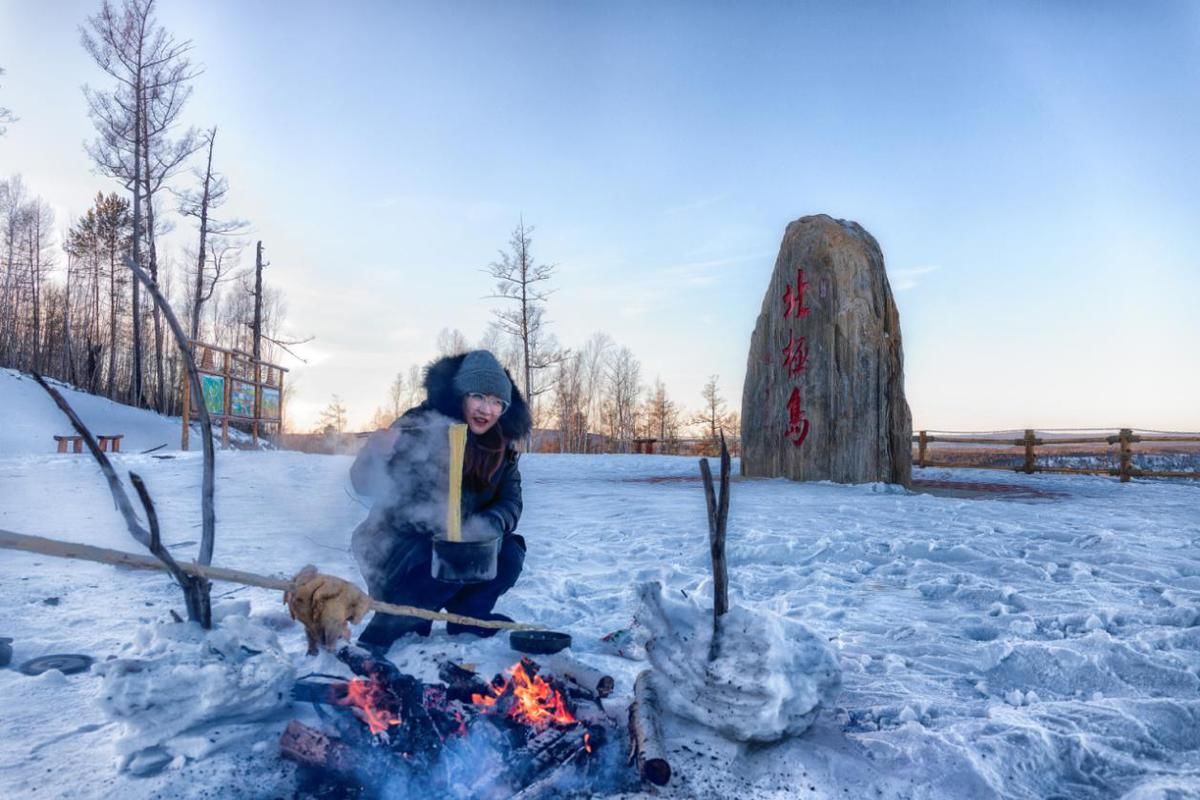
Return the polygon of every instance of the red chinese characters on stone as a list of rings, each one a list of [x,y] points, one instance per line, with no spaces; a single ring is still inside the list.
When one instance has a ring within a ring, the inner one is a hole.
[[[803,409],[800,388],[794,387],[787,403],[788,419],[788,426],[785,436],[791,441],[793,445],[799,447],[805,440],[809,432],[810,422],[806,417]]]
[[[809,315],[810,309],[804,305],[805,297],[805,291],[809,285],[804,279],[804,269],[797,269],[796,284],[790,284],[786,287],[784,295],[784,319],[792,317],[801,318]]]
[[[810,421],[805,415],[800,387],[794,387],[787,402],[788,425],[785,436],[795,447],[801,446],[809,433]],[[807,371],[809,348],[806,335],[798,337],[789,329],[789,341],[782,351],[782,365],[788,377],[794,380],[802,376]],[[783,295],[784,319],[808,317],[811,309],[805,305],[806,291],[809,287],[809,283],[805,281],[804,270],[797,267],[795,283],[788,284]]]
[[[785,369],[790,377],[797,377],[806,371],[809,352],[807,337],[795,337],[793,333],[789,331],[789,341],[783,350],[783,364]]]

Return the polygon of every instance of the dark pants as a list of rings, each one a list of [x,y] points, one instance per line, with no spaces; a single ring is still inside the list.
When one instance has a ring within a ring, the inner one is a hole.
[[[438,611],[444,609],[449,612],[482,619],[495,619],[492,610],[498,599],[515,584],[522,570],[526,550],[525,539],[517,534],[504,535],[498,557],[497,576],[490,581],[471,584],[448,583],[431,576],[431,548],[423,547],[410,553],[399,563],[388,565],[378,585],[369,585],[371,596],[387,602]],[[359,637],[358,643],[377,648],[387,648],[400,636],[410,633],[428,636],[432,627],[432,621],[417,618],[376,613]],[[448,622],[447,629],[450,634],[470,633],[482,636],[492,636],[497,630]]]

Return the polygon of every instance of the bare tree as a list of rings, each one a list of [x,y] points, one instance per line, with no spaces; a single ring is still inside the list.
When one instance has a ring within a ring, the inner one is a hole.
[[[585,398],[584,405],[584,413],[589,425],[598,425],[602,417],[604,402],[606,377],[610,360],[615,349],[615,343],[609,335],[603,332],[595,332],[581,350],[582,370],[582,390]],[[584,452],[588,452],[586,438]]]
[[[421,403],[424,399],[425,391],[423,379],[423,373],[420,367],[415,364],[411,364],[408,369],[407,386],[404,405],[405,409],[413,407]]]
[[[725,416],[725,400],[720,394],[718,382],[720,377],[713,373],[703,388],[701,394],[704,404],[700,413],[693,419],[694,423],[703,425],[710,440],[715,444],[718,440]]]
[[[646,432],[649,438],[655,438],[664,452],[672,452],[679,439],[680,413],[677,404],[668,397],[665,386],[661,380],[656,378],[653,392],[646,401],[643,417]]]
[[[615,352],[610,362],[606,376],[605,413],[609,435],[613,440],[619,452],[627,452],[631,441],[634,436],[637,419],[637,407],[642,388],[640,382],[640,363],[629,348],[624,346]]]
[[[557,422],[560,452],[585,452],[587,444],[588,420],[585,408],[586,400],[584,393],[584,359],[580,353],[570,353],[558,364],[554,386],[555,414]]]
[[[487,271],[496,281],[496,293],[490,296],[511,302],[506,307],[493,310],[499,329],[519,343],[521,350],[520,372],[525,396],[536,416],[536,398],[551,388],[551,381],[535,381],[538,374],[559,363],[564,355],[547,329],[544,305],[550,293],[543,285],[553,277],[556,265],[535,264],[531,249],[533,228],[525,226],[522,218],[510,237],[509,250],[500,252],[500,260],[489,265]]]
[[[470,349],[466,338],[462,332],[457,329],[443,328],[438,334],[436,342],[437,351],[440,356],[454,356],[464,354]]]
[[[15,116],[11,110],[4,107],[0,107],[0,136],[3,136],[7,131],[7,125],[16,122],[19,118]],[[5,70],[0,67],[0,77],[4,74]]]
[[[329,404],[321,411],[318,423],[321,431],[328,433],[333,432],[341,433],[345,431],[347,420],[347,411],[340,397],[334,393]]]
[[[388,398],[389,402],[386,412],[390,414],[392,420],[398,419],[405,409],[404,402],[407,390],[407,384],[405,374],[400,371],[396,376],[389,388]]]
[[[43,285],[47,271],[53,266],[54,262],[50,241],[54,217],[52,209],[42,198],[37,197],[31,203],[28,209],[29,224],[28,243],[28,276],[32,310],[32,324],[28,332],[29,338],[28,350],[34,371],[40,372],[42,368],[42,355],[46,345],[43,336]]]
[[[133,194],[133,224],[132,257],[135,264],[142,265],[142,241],[145,236],[150,246],[151,277],[155,280],[157,267],[154,240],[153,195],[194,148],[194,133],[190,131],[174,143],[165,135],[175,124],[190,91],[189,81],[196,75],[189,61],[190,41],[177,42],[153,19],[153,0],[125,0],[118,12],[108,0],[103,0],[100,11],[87,19],[87,27],[81,27],[81,44],[99,67],[117,83],[109,93],[83,87],[98,138],[86,147],[101,173],[117,179]],[[143,403],[140,286],[134,281],[132,297],[132,367],[130,389],[132,403]],[[161,331],[157,331],[156,350],[161,385]]]
[[[219,276],[214,276],[211,281],[206,282],[206,265],[208,260],[210,236],[225,237],[242,235],[247,225],[240,219],[218,220],[211,214],[226,202],[229,188],[227,178],[213,170],[213,154],[217,130],[215,126],[203,134],[202,145],[207,147],[206,165],[203,170],[197,169],[192,172],[198,183],[198,188],[178,192],[179,212],[184,216],[197,219],[199,237],[190,311],[190,335],[193,340],[199,338],[199,327],[203,303],[210,299]]]

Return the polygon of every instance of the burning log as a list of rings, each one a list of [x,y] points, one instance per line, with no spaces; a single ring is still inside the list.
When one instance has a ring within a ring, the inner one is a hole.
[[[634,685],[634,701],[629,708],[629,729],[632,748],[631,764],[635,759],[642,779],[660,786],[667,785],[671,776],[671,767],[665,756],[665,750],[658,715],[656,694],[649,685],[650,671],[646,670],[638,675]]]
[[[328,736],[296,720],[291,720],[280,739],[281,756],[299,764],[330,771],[343,778],[351,778],[366,767],[364,751],[352,747],[337,739]]]
[[[543,662],[543,669],[561,679],[571,682],[593,694],[597,698],[603,699],[611,695],[615,688],[615,681],[613,677],[565,655],[557,654],[550,657]]]
[[[564,764],[591,750],[589,729],[582,725],[574,725],[567,728],[549,728],[535,735],[529,739],[527,746],[529,756],[522,771],[524,781],[548,769]]]
[[[475,672],[450,661],[439,664],[438,674],[440,679],[446,684],[448,697],[453,700],[470,703],[472,695],[488,693],[490,685]]]

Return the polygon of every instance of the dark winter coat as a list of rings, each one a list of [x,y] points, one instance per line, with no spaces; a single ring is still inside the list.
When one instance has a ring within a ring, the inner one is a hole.
[[[373,595],[378,596],[383,584],[429,557],[431,536],[440,529],[444,513],[445,481],[445,447],[439,443],[422,448],[422,438],[445,435],[445,419],[463,423],[462,398],[453,387],[453,379],[465,355],[444,357],[427,367],[425,378],[426,401],[402,414],[391,426],[401,437],[390,452],[385,453],[369,439],[350,469],[351,479],[356,491],[373,499],[372,511],[352,536],[352,548]],[[474,491],[463,485],[462,512],[464,531],[483,524],[501,535],[515,532],[523,507],[516,442],[528,435],[533,423],[528,406],[514,383],[511,403],[496,423],[508,443],[502,463],[486,486]],[[443,460],[429,469],[414,469],[414,462],[439,457]],[[422,514],[425,508],[444,509],[438,513]]]

